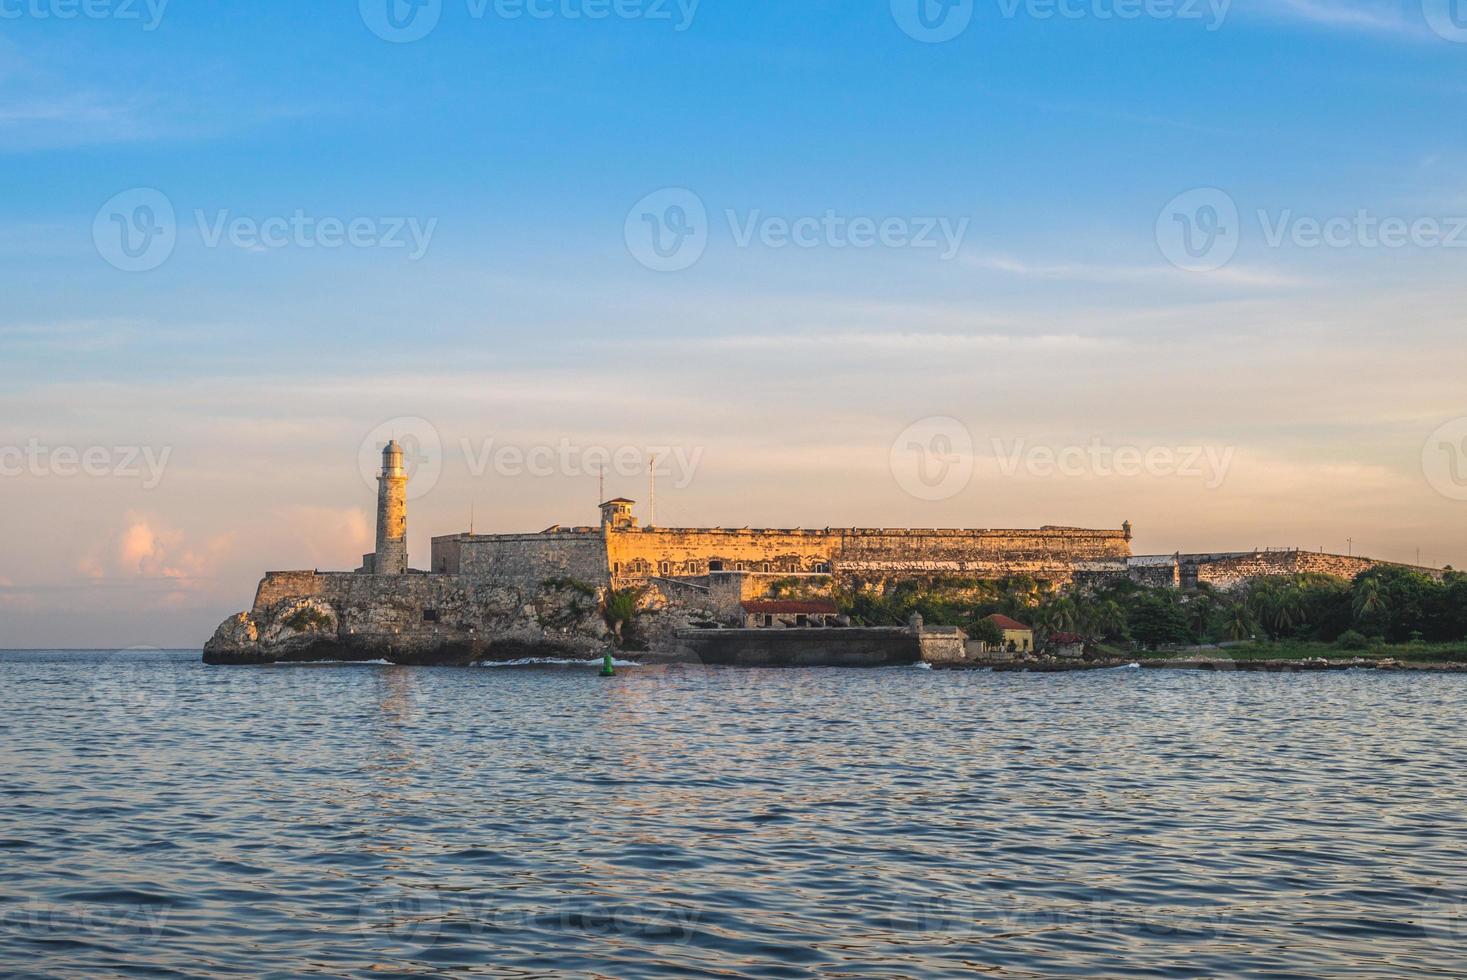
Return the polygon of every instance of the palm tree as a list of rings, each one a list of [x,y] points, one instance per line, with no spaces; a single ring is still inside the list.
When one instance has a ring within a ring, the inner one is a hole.
[[[1366,577],[1361,580],[1356,589],[1353,605],[1353,611],[1357,622],[1386,608],[1386,603],[1380,588],[1379,580],[1374,577]]]
[[[1127,625],[1127,616],[1120,604],[1113,599],[1109,599],[1099,604],[1095,609],[1092,624],[1094,631],[1109,637],[1119,637],[1124,635]]]
[[[1241,602],[1234,605],[1229,609],[1224,629],[1225,633],[1230,640],[1239,641],[1250,638],[1256,631],[1256,624],[1246,604]]]
[[[1281,635],[1288,632],[1303,621],[1305,614],[1305,606],[1301,590],[1296,585],[1288,585],[1279,591],[1270,611],[1270,623],[1276,635]]]

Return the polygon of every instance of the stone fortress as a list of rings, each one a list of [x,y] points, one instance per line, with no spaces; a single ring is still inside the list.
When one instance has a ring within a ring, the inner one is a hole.
[[[549,654],[594,656],[613,639],[600,609],[608,593],[634,590],[652,649],[678,649],[691,628],[803,627],[836,621],[828,598],[835,587],[883,590],[906,580],[1030,578],[1053,587],[1126,578],[1151,586],[1237,588],[1258,577],[1315,572],[1351,577],[1380,563],[1368,559],[1289,550],[1192,555],[1133,556],[1131,523],[1112,530],[1048,526],[1029,530],[663,528],[642,526],[634,515],[635,501],[619,498],[602,503],[598,526],[551,527],[537,534],[456,534],[432,538],[430,571],[410,570],[407,549],[407,475],[402,449],[394,440],[385,447],[378,485],[376,548],[355,572],[271,572],[261,581],[251,610],[226,620],[204,651],[210,663],[254,663],[306,659],[385,659],[409,663],[461,663]],[[778,602],[775,587],[797,591],[806,602]]]

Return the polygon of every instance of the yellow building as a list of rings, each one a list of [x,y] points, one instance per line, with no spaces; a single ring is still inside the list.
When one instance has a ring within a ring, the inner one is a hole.
[[[1034,648],[1034,633],[1033,629],[1007,616],[1000,614],[995,614],[988,617],[1001,631],[1003,640],[1002,645],[1003,649],[1015,652],[1032,652]]]

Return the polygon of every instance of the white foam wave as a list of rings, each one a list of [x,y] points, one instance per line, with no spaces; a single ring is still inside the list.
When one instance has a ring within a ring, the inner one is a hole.
[[[541,666],[571,666],[600,667],[604,664],[602,658],[592,659],[546,658],[523,658],[510,661],[488,662],[481,662],[478,666],[491,668],[506,667]],[[636,662],[613,659],[613,665],[617,667],[630,667],[639,666]]]

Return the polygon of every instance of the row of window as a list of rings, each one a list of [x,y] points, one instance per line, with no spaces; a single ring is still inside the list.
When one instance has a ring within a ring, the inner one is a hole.
[[[767,573],[798,573],[806,570],[779,562],[744,562],[730,563],[720,560],[709,560],[704,568],[702,562],[676,563],[665,561],[658,563],[656,574],[663,577],[678,575],[695,575],[727,571],[741,571]],[[614,562],[613,571],[614,576],[648,576],[653,574],[653,567],[651,563],[641,559],[636,559],[626,563]],[[822,562],[815,565],[812,572],[829,575],[832,569],[829,563]]]

